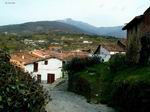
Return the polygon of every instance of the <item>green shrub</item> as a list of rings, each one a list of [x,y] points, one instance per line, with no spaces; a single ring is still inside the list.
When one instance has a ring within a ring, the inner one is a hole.
[[[76,93],[83,95],[87,98],[90,99],[91,88],[89,83],[86,79],[79,77],[77,80],[75,85],[74,85]]]
[[[79,72],[83,70],[87,67],[92,66],[96,64],[102,63],[102,59],[99,57],[94,56],[92,57],[81,58],[77,58],[77,57],[72,59],[71,61],[67,62],[68,63],[64,65],[64,70],[69,72],[73,72],[74,73]]]
[[[86,67],[86,63],[85,59],[77,58],[73,58],[70,62],[66,62],[68,63],[64,66],[64,70],[65,70],[69,72],[76,72],[80,71]]]
[[[80,77],[80,74],[77,74],[82,71],[83,71],[88,67],[98,64],[102,63],[102,62],[101,58],[97,57],[88,57],[86,58],[74,58],[64,66],[64,70],[68,72],[68,90],[72,91],[85,96],[89,99],[91,88],[89,82],[83,78]]]
[[[126,56],[122,54],[116,54],[112,56],[109,61],[110,70],[113,72],[116,72],[126,68],[127,67],[126,60]]]
[[[35,80],[35,79],[30,76],[30,74],[26,73],[21,69],[17,67],[14,66],[9,62],[10,58],[8,54],[1,50],[0,51],[0,112],[38,112],[42,111],[43,106],[45,105],[47,96],[44,92],[42,88]]]
[[[118,108],[118,110],[122,112],[149,112],[150,102],[150,95],[149,97],[150,91],[150,85],[149,83],[141,82],[136,82],[132,84],[129,82],[121,82],[114,86],[113,94],[112,99],[113,106],[114,104],[116,108],[117,106]]]
[[[135,66],[137,67],[132,67],[122,70],[117,73],[115,78],[113,80],[112,84],[111,84],[113,88],[112,95],[112,104],[120,110],[120,111],[125,112],[149,112],[150,102],[150,95],[149,97],[150,91],[150,68],[149,66],[143,67]]]
[[[103,62],[102,58],[97,56],[93,56],[88,58],[84,61],[86,61],[86,65],[89,67],[95,65],[95,64],[99,64]]]

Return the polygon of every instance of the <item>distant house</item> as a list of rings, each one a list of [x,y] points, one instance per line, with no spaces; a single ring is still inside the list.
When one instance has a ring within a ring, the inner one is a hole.
[[[83,41],[84,44],[92,44],[94,42],[90,41]]]
[[[109,59],[110,59],[112,55],[119,53],[124,54],[126,53],[125,46],[126,45],[122,44],[119,40],[117,43],[113,43],[109,44],[108,43],[106,44],[102,44],[98,46],[94,53],[94,56],[98,56],[102,58],[104,61],[105,62],[109,61]]]
[[[132,61],[130,62],[138,63],[140,56],[140,52],[142,47],[141,44],[141,39],[145,37],[146,35],[150,34],[150,6],[144,13],[143,15],[137,16],[127,24],[123,27],[123,30],[127,30],[127,54],[128,60]]]
[[[11,56],[11,62],[18,66],[22,68],[27,72],[29,72],[32,76],[36,78],[38,82],[43,83],[50,83],[48,84],[52,83],[59,78],[63,77],[62,76],[62,60],[58,58],[54,57],[45,57],[41,57],[37,55],[37,57],[34,53],[34,55],[30,53],[16,53],[12,55]]]

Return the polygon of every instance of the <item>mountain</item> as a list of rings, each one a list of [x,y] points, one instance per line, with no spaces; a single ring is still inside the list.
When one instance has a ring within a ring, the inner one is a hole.
[[[99,27],[98,29],[98,33],[99,35],[112,36],[121,38],[125,38],[126,36],[126,31],[124,31],[122,30],[123,26],[116,26],[114,27]]]
[[[21,24],[10,25],[0,26],[0,33],[8,32],[9,33],[26,34],[37,33],[46,33],[50,32],[55,33],[55,32],[60,33],[82,33],[94,35],[112,36],[116,37],[123,38],[126,36],[126,32],[121,30],[123,26],[109,27],[97,27],[90,25],[90,24],[79,21],[77,21],[70,19],[64,19],[66,20],[51,21],[47,21],[29,22]]]
[[[20,34],[29,33],[27,34],[32,33],[41,32],[41,33],[45,32],[43,33],[48,32],[57,32],[61,33],[59,32],[66,33],[89,33],[75,26],[60,22],[56,21],[39,21],[37,22],[30,22],[21,24],[9,25],[4,26],[0,26],[0,33],[8,32],[9,33],[15,33]]]
[[[57,20],[60,22],[72,25],[77,27],[87,32],[94,34],[108,36],[113,36],[121,38],[125,38],[126,36],[126,32],[121,30],[123,29],[122,28],[123,26],[108,27],[96,27],[87,23],[86,23],[79,21],[72,20],[71,18],[67,18],[69,19],[61,20]]]
[[[72,25],[84,30],[90,33],[98,34],[97,33],[97,27],[90,25],[90,24],[79,21],[76,21],[70,18],[63,20],[57,20],[60,22]]]

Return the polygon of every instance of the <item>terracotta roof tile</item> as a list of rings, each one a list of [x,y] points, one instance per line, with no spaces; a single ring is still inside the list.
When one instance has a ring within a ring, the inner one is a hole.
[[[46,50],[37,50],[29,52],[20,52],[12,54],[11,55],[11,62],[16,63],[19,65],[25,65],[35,62],[51,58],[56,58],[61,60],[65,60],[70,59],[76,57],[82,57],[80,58],[87,57],[88,55],[88,53],[84,52],[67,51],[61,52],[51,51],[48,49],[44,49]]]
[[[27,52],[18,52],[20,53],[11,54],[11,60],[12,62],[17,61],[21,64],[24,65],[30,63],[32,63],[40,59],[40,58],[34,56]]]
[[[107,44],[106,43],[101,45],[102,46],[108,50],[108,51],[121,52],[125,52],[125,49],[124,49],[115,43],[113,43],[109,44],[111,43]]]

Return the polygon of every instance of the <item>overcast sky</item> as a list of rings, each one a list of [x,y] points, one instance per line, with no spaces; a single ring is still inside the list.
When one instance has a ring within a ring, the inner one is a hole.
[[[71,18],[77,20],[83,21],[96,26],[114,26],[123,25],[128,22],[136,16],[139,15],[143,14],[143,13],[150,5],[150,0],[0,0],[0,25],[13,24],[21,23],[25,22],[34,21],[42,21],[47,20],[49,21],[54,20],[58,20],[67,18]]]

